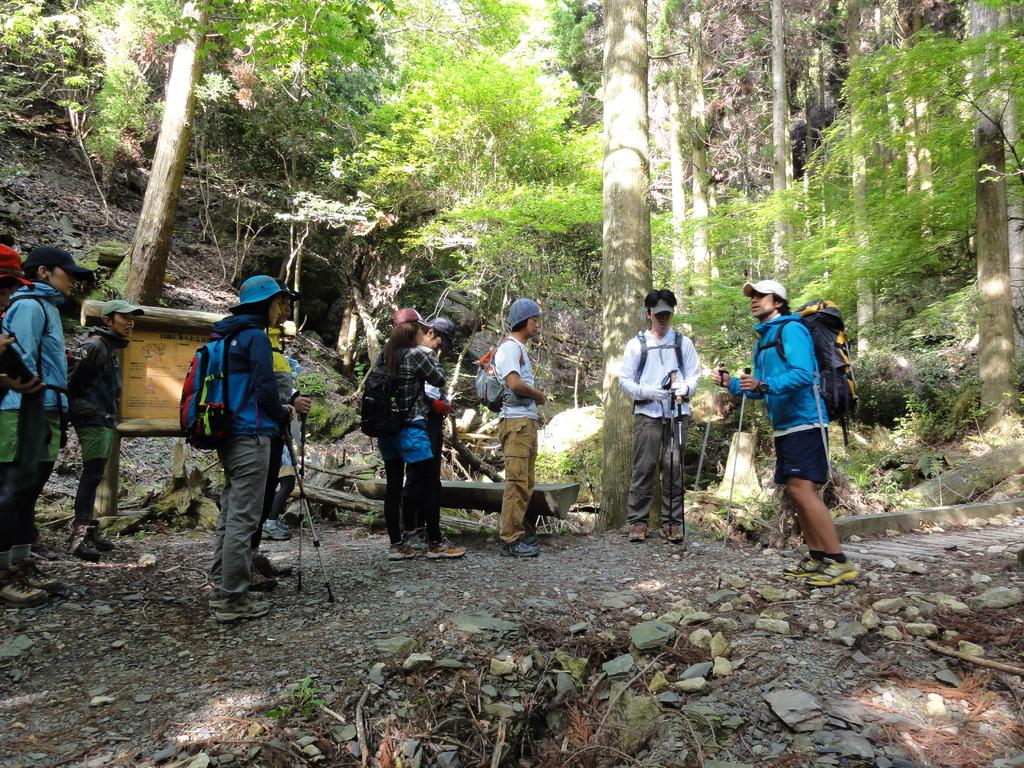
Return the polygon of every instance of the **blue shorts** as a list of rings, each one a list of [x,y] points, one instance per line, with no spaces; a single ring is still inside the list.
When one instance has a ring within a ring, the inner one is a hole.
[[[406,463],[415,463],[433,458],[433,452],[428,433],[424,427],[414,426],[406,426],[396,435],[378,438],[378,447],[385,462],[400,458]]]
[[[791,433],[775,438],[774,442],[777,459],[774,480],[776,484],[784,485],[787,478],[794,477],[806,479],[819,484],[827,483],[829,476],[829,465],[820,427]]]

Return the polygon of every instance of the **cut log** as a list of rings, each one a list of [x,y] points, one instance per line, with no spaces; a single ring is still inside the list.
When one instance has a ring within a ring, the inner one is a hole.
[[[732,440],[726,467],[721,484],[715,492],[715,496],[722,499],[728,499],[733,481],[735,481],[735,487],[732,491],[732,498],[734,502],[750,498],[761,493],[761,487],[755,471],[754,462],[755,433],[750,432],[734,433]]]
[[[994,448],[984,455],[964,462],[954,469],[943,473],[912,488],[908,493],[911,500],[923,506],[930,506],[966,503],[1010,477],[1024,471],[1024,442],[1019,441],[998,448]]]

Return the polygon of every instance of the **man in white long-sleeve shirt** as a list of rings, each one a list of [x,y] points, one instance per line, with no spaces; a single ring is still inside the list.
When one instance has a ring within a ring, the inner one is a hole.
[[[644,299],[645,314],[651,328],[632,339],[626,345],[619,377],[619,385],[634,401],[634,458],[628,505],[629,541],[642,541],[646,538],[652,497],[653,481],[660,463],[662,482],[662,535],[672,543],[683,541],[682,513],[683,503],[682,467],[680,445],[684,444],[690,412],[687,400],[697,387],[700,369],[696,350],[689,338],[670,326],[677,301],[671,290],[651,290]]]

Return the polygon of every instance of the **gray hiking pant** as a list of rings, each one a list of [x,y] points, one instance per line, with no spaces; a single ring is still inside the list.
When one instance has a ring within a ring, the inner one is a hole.
[[[215,593],[220,597],[245,595],[249,589],[252,552],[251,540],[260,523],[270,456],[271,438],[267,436],[243,435],[234,437],[217,450],[225,475],[225,482],[221,499],[214,557],[211,575]]]
[[[671,421],[654,418],[637,413],[634,418],[634,457],[628,504],[627,519],[630,524],[648,522],[653,493],[653,482],[660,463],[661,471],[661,524],[682,524],[683,493],[679,438],[684,446],[689,420],[689,414],[677,419],[673,430]]]

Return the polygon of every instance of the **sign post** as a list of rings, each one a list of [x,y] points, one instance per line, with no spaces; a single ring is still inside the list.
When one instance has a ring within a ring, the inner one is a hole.
[[[196,348],[206,343],[213,325],[225,316],[220,314],[156,307],[143,306],[144,314],[135,317],[135,328],[129,344],[121,353],[121,410],[112,449],[105,468],[104,480],[97,492],[94,514],[98,517],[116,515],[119,486],[121,439],[127,437],[181,437],[178,410],[182,384]],[[82,306],[81,321],[84,327],[102,323],[100,312],[102,302],[88,299]]]

